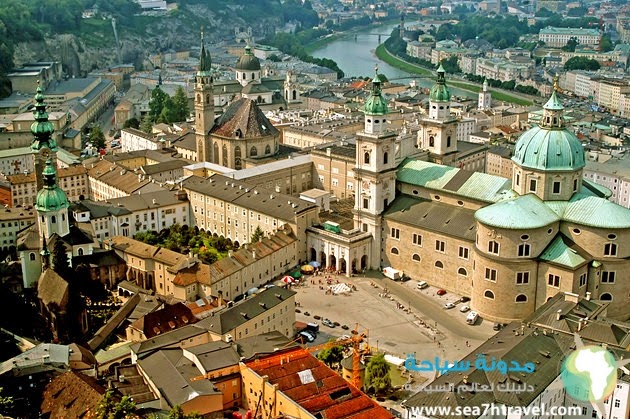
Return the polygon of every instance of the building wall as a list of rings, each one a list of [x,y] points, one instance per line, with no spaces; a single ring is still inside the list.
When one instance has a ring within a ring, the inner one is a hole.
[[[505,157],[499,154],[491,153],[493,152],[488,151],[486,157],[486,173],[493,175],[500,176],[508,179],[512,179],[513,166],[513,162],[510,157]]]
[[[330,192],[339,199],[351,198],[354,196],[356,188],[354,174],[355,159],[331,155],[324,155],[317,153],[311,154],[313,165],[313,187]]]
[[[229,331],[222,336],[222,341],[229,334],[236,340],[265,333],[272,331],[278,331],[288,338],[292,339],[294,334],[295,312],[295,294],[280,303],[268,309],[258,316],[248,320],[235,328]]]

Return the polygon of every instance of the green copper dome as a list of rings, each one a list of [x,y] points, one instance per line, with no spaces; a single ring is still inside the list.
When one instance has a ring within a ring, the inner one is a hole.
[[[372,86],[370,95],[366,101],[364,108],[364,113],[367,115],[388,115],[388,105],[386,99],[382,96],[381,85],[381,79],[378,73],[378,66],[375,69],[375,75],[372,81]]]
[[[563,107],[554,90],[549,100],[544,106],[544,112],[540,125],[533,127],[521,135],[516,144],[514,157],[511,159],[520,166],[536,170],[551,171],[574,171],[585,167],[585,157],[584,150],[580,141],[572,132],[565,128],[563,114]]]
[[[50,159],[46,161],[46,166],[42,172],[44,186],[37,194],[35,207],[37,211],[43,212],[54,211],[64,208],[69,208],[69,203],[67,197],[64,191],[56,185],[56,171]]]
[[[445,78],[445,71],[441,64],[440,65],[437,70],[437,78],[436,82],[431,89],[429,97],[430,101],[435,102],[450,102],[451,96],[449,91],[446,85]]]
[[[251,53],[251,48],[248,44],[245,48],[245,53],[239,59],[237,63],[235,69],[243,71],[256,71],[261,69],[260,61]]]
[[[31,145],[31,150],[38,151],[45,146],[54,152],[57,151],[57,146],[55,141],[52,137],[54,130],[53,124],[49,121],[43,94],[42,87],[38,85],[35,97],[35,109],[33,113],[35,120],[31,125],[31,133],[35,136]]]

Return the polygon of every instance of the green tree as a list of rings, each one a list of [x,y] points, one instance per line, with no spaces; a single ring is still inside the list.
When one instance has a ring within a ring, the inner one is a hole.
[[[186,93],[183,88],[179,86],[176,91],[172,99],[172,105],[174,109],[175,120],[168,122],[178,122],[185,121],[188,116],[190,111],[189,106],[188,98]]]
[[[600,69],[600,64],[595,60],[580,56],[576,56],[571,58],[565,63],[564,68],[566,70],[589,70],[594,71]]]
[[[158,86],[154,89],[153,89],[149,103],[149,114],[152,122],[156,122],[160,116],[163,110],[167,98],[171,98]]]
[[[264,237],[264,233],[260,226],[257,226],[251,238],[250,243],[255,243],[259,241],[260,239]]]
[[[441,61],[441,63],[445,71],[452,74],[461,72],[461,69],[458,64],[458,60],[457,56],[453,55],[452,57],[446,58]]]
[[[140,127],[140,122],[137,118],[133,117],[124,122],[123,127],[124,128],[132,128],[139,129]]]
[[[90,132],[90,141],[94,147],[95,147],[99,150],[106,148],[106,144],[105,137],[100,125],[94,125]]]
[[[343,359],[343,346],[337,345],[323,350],[318,353],[317,358],[323,362],[328,366],[332,368],[335,365],[339,364]]]
[[[614,48],[613,42],[612,42],[610,37],[608,35],[604,34],[601,39],[600,44],[600,51],[603,52],[608,52],[613,50]]]
[[[563,51],[571,52],[575,52],[577,45],[578,47],[578,42],[577,38],[573,37],[571,37],[567,42],[565,46],[563,47],[562,48]]]
[[[112,389],[107,391],[96,406],[96,417],[99,419],[119,419],[134,418],[135,404],[129,396],[125,396],[119,401],[117,401]]]
[[[202,415],[196,412],[193,412],[189,414],[184,414],[183,410],[180,405],[175,405],[169,412],[168,419],[202,419]]]
[[[3,389],[4,388],[0,387],[0,414],[8,414],[11,409],[12,409],[14,401],[12,396],[4,396],[2,395]]]
[[[143,118],[140,125],[140,130],[148,134],[152,134],[153,122],[149,113],[147,113]]]
[[[390,365],[385,361],[384,354],[380,353],[370,359],[366,367],[365,384],[367,391],[379,394],[384,392],[391,388],[391,379],[389,373],[390,369]]]

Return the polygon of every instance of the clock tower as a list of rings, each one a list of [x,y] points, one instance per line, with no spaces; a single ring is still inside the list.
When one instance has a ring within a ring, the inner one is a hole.
[[[386,129],[388,113],[388,107],[387,102],[382,95],[380,76],[376,67],[370,94],[364,106],[364,131],[357,133],[356,146],[356,165],[354,169],[355,187],[356,192],[355,196],[354,215],[355,228],[371,233],[373,238],[368,261],[369,267],[374,269],[380,267],[382,214],[395,197],[396,166],[395,161],[396,133]]]
[[[53,124],[49,121],[42,89],[38,84],[34,102],[36,102],[33,114],[35,119],[31,126],[31,132],[34,137],[30,148],[36,153],[35,158],[35,167],[37,187],[38,192],[43,188],[43,172],[47,162],[49,159],[54,167],[57,164],[56,153],[58,149],[55,141],[52,137],[54,130]]]

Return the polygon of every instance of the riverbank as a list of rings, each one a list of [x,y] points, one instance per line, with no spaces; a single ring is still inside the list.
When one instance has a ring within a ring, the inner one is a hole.
[[[339,39],[352,34],[360,32],[360,31],[369,29],[375,24],[378,26],[384,26],[398,22],[399,21],[395,19],[385,21],[373,22],[369,25],[364,25],[355,27],[343,32],[337,32],[318,39],[309,43],[304,46],[305,51],[309,54],[311,54],[315,51],[324,47],[331,43],[336,41]]]
[[[429,70],[424,67],[405,61],[395,56],[389,52],[383,43],[376,48],[375,53],[378,58],[392,66],[402,70],[413,74],[417,74],[421,76],[430,76],[435,74],[434,72]],[[503,92],[492,90],[491,95],[494,100],[512,103],[523,106],[530,106],[533,102],[529,100]],[[455,87],[472,92],[477,93],[481,90],[481,86],[477,85],[449,79],[449,84]]]

